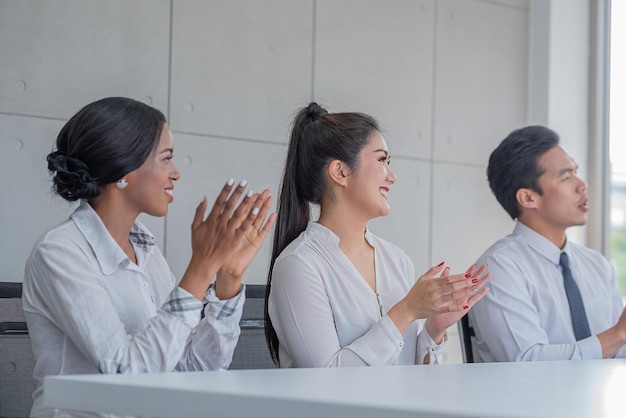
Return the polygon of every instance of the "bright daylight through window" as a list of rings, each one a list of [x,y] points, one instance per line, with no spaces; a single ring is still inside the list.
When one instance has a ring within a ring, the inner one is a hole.
[[[610,132],[611,192],[611,260],[615,268],[618,281],[624,296],[626,296],[626,113],[626,52],[621,41],[626,38],[626,1],[611,1],[611,22],[610,109]]]

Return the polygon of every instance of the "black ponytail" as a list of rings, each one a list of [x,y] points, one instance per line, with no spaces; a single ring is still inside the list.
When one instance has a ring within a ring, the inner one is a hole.
[[[268,304],[274,265],[277,258],[283,250],[305,230],[310,219],[310,204],[320,204],[326,188],[324,170],[332,160],[342,160],[352,169],[357,169],[360,151],[369,143],[369,138],[372,133],[380,130],[377,122],[370,116],[359,113],[330,113],[316,103],[311,103],[296,114],[292,128],[281,186],[274,236],[266,289],[264,314],[266,339],[273,360],[278,365],[278,339],[269,317]]]

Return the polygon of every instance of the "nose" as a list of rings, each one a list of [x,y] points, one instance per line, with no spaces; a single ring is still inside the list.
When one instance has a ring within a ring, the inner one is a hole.
[[[392,167],[388,166],[387,179],[390,183],[390,184],[394,184],[397,180],[397,177],[395,173],[391,168]]]
[[[578,177],[577,176],[578,180],[577,191],[579,193],[585,193],[587,190],[588,186],[587,184],[582,178]]]
[[[172,161],[172,171],[170,174],[170,178],[174,181],[176,181],[180,179],[180,173],[178,169],[176,167]]]

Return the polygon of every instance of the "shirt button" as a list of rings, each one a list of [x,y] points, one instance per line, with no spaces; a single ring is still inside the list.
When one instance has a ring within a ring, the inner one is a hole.
[[[145,280],[142,284],[142,286],[145,290],[146,289],[148,288],[148,284]]]
[[[401,347],[403,347],[404,343],[403,345],[403,342],[400,342],[399,345]]]

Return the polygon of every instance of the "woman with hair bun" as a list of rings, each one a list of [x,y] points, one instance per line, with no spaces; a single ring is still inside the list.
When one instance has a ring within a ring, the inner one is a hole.
[[[205,196],[196,209],[192,224],[192,257],[179,283],[171,272],[152,235],[136,218],[142,213],[160,217],[165,216],[173,199],[174,182],[181,177],[173,162],[174,145],[171,132],[163,114],[154,108],[129,98],[112,97],[99,100],[84,107],[69,120],[59,133],[55,150],[47,158],[56,193],[67,200],[82,202],[68,219],[45,233],[35,245],[26,265],[23,287],[23,304],[35,359],[34,377],[37,383],[31,415],[40,417],[65,416],[68,412],[44,408],[42,404],[43,378],[48,375],[95,373],[134,373],[224,369],[229,366],[240,332],[239,325],[244,299],[242,275],[260,248],[272,225],[275,215],[267,216],[272,200],[267,189],[262,194],[245,193],[246,181],[235,184],[233,178],[227,182],[206,217],[208,202]]]
[[[440,352],[446,340],[446,330],[463,316],[489,289],[480,289],[489,279],[485,266],[478,268],[474,265],[461,274],[450,275],[450,268],[442,263],[430,269],[416,280],[413,263],[404,252],[392,244],[379,238],[367,229],[367,223],[374,218],[387,215],[391,211],[386,197],[397,178],[389,166],[389,151],[376,121],[370,116],[359,113],[329,113],[314,102],[297,112],[292,129],[282,183],[269,272],[265,308],[266,336],[274,361],[282,367],[330,367],[441,363]],[[310,221],[310,204],[320,205],[318,221]]]

